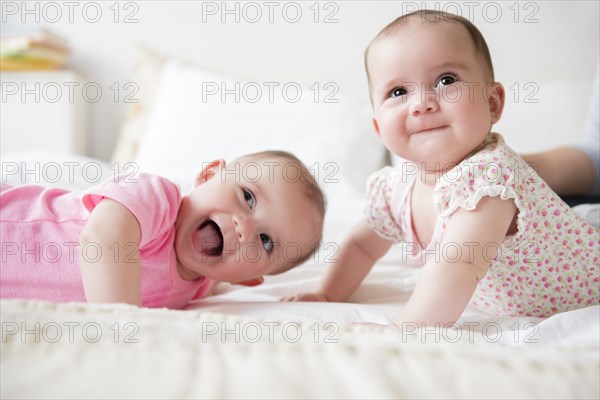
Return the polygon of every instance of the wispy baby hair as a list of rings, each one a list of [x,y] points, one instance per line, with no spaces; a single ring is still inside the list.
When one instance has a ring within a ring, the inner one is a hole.
[[[368,45],[364,54],[364,62],[368,80],[369,88],[371,92],[371,80],[369,72],[368,63],[369,53],[371,48],[379,39],[397,31],[404,27],[408,22],[417,20],[422,23],[457,23],[462,25],[467,31],[472,40],[476,50],[486,65],[490,80],[494,82],[494,71],[490,53],[486,42],[483,36],[476,26],[467,19],[461,16],[441,11],[423,9],[400,16],[383,28]]]

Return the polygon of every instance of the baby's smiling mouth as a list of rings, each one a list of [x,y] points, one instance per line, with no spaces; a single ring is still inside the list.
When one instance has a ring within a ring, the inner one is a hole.
[[[192,235],[192,241],[194,248],[199,252],[211,256],[221,256],[223,249],[223,236],[220,228],[212,219],[206,219]]]
[[[447,127],[445,125],[441,125],[439,126],[434,126],[421,129],[414,131],[413,134],[424,134],[439,133],[444,129]]]

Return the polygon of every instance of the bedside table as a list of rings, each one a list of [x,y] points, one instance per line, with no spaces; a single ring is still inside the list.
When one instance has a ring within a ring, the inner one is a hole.
[[[77,74],[68,70],[59,70],[55,71],[28,71],[20,72],[4,71],[0,72],[0,154],[34,150],[87,155],[87,137],[88,133],[87,118],[87,106],[85,85]],[[89,88],[91,94],[94,88]]]

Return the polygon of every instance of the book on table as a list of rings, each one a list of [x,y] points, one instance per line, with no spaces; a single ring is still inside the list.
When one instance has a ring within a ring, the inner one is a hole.
[[[60,36],[43,29],[25,32],[9,32],[0,34],[0,70],[9,71],[42,70],[61,69],[65,66],[69,52],[69,46],[67,41]]]

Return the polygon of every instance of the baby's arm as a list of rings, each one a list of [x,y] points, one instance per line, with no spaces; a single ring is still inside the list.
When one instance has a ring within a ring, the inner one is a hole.
[[[438,260],[433,257],[424,265],[422,274],[411,297],[394,323],[401,328],[403,323],[414,323],[434,326],[438,323],[442,326],[456,322],[468,304],[476,288],[478,281],[483,278],[496,254],[499,244],[503,242],[517,210],[513,200],[502,200],[498,197],[484,197],[479,202],[475,210],[469,211],[458,209],[449,219],[440,244],[440,250],[459,248],[461,256],[455,256],[448,251],[447,256],[452,260],[444,260],[445,250],[438,254]]]
[[[121,302],[141,306],[141,279],[140,275],[141,261],[139,252],[140,234],[139,224],[131,212],[123,205],[113,200],[105,198],[93,209],[80,237],[80,264],[85,294],[87,302]],[[96,257],[96,249],[100,250]]]
[[[371,269],[377,260],[387,253],[393,242],[380,238],[367,224],[365,220],[356,225],[342,245],[340,253],[336,258],[336,262],[330,267],[316,292],[310,293],[303,293],[293,296],[283,298],[284,301],[320,301],[341,302],[346,301],[357,288]]]

